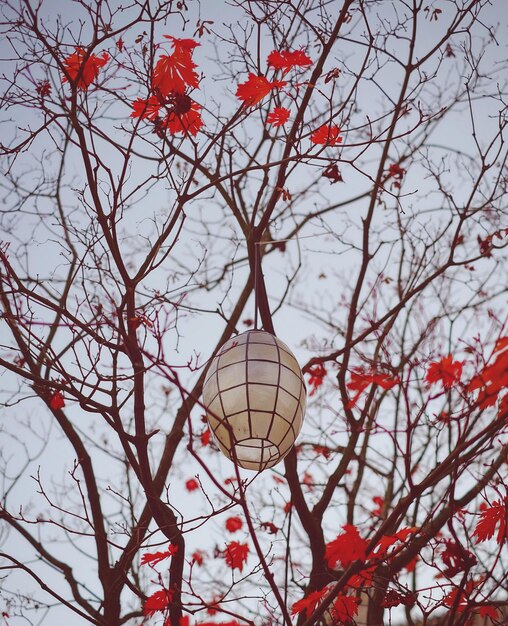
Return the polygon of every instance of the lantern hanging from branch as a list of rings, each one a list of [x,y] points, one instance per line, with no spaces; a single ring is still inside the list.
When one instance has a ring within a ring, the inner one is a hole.
[[[243,468],[260,471],[273,466],[283,459],[291,449],[301,429],[306,405],[306,389],[301,370],[296,359],[287,346],[272,334],[261,330],[250,330],[228,340],[213,359],[206,375],[203,390],[203,398],[211,431],[221,451],[229,458]]]

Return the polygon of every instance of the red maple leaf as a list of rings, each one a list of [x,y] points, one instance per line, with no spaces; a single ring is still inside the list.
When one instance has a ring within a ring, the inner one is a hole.
[[[454,577],[457,573],[469,570],[472,567],[477,563],[477,559],[473,554],[458,543],[449,539],[444,539],[444,545],[445,547],[441,555],[444,565],[443,574],[450,578]]]
[[[203,125],[200,110],[201,112],[201,106],[192,100],[190,108],[187,112],[178,113],[174,111],[168,114],[163,122],[163,125],[172,136],[178,133],[189,134],[195,136]]]
[[[281,81],[270,81],[265,77],[249,73],[248,79],[246,82],[239,84],[235,95],[241,100],[243,101],[244,106],[254,106],[257,104],[274,89],[284,87],[287,82]]]
[[[349,383],[347,383],[347,388],[351,391],[357,391],[356,395],[349,401],[347,408],[351,408],[355,406],[362,392],[371,384],[375,384],[386,390],[390,389],[400,382],[400,378],[395,378],[387,374],[366,371],[362,369],[351,371],[351,378]]]
[[[304,68],[312,65],[312,61],[303,50],[289,51],[290,50],[278,51],[273,50],[269,55],[267,59],[268,65],[276,69],[283,69],[283,76],[294,67]]]
[[[197,490],[199,488],[199,484],[196,479],[192,478],[186,481],[185,485],[186,489],[190,492]]]
[[[105,52],[100,56],[93,54],[88,55],[85,48],[78,46],[73,54],[69,55],[63,62],[66,72],[62,79],[63,84],[68,81],[75,82],[78,89],[83,90],[87,90],[90,84],[97,79],[100,68],[104,66],[109,59],[109,55]]]
[[[314,611],[316,607],[322,600],[328,591],[328,587],[325,587],[320,590],[314,591],[310,593],[305,597],[294,603],[291,610],[291,614],[294,615],[302,613],[305,613],[307,617]]]
[[[402,180],[403,177],[405,173],[405,169],[404,169],[398,164],[392,163],[389,167],[388,176],[394,178],[398,181]]]
[[[211,432],[209,428],[208,428],[201,434],[200,439],[202,446],[208,446],[210,442]]]
[[[132,103],[133,112],[131,113],[131,117],[135,118],[148,119],[151,121],[158,117],[161,106],[161,101],[157,96],[153,95],[146,99],[138,99]]]
[[[491,605],[483,605],[475,608],[475,612],[479,614],[482,618],[489,618],[493,621],[499,619],[499,614],[498,609]]]
[[[172,600],[172,595],[170,591],[165,589],[163,589],[156,592],[151,596],[147,598],[143,606],[143,614],[146,616],[153,616],[156,612],[160,611],[164,611],[168,606]]]
[[[281,107],[275,107],[273,111],[267,116],[267,123],[271,124],[275,127],[279,127],[285,124],[288,120],[290,116],[290,112],[287,108]]]
[[[199,83],[199,78],[195,70],[197,66],[192,59],[192,52],[194,47],[199,44],[189,39],[179,39],[169,36],[164,36],[172,40],[174,50],[171,55],[162,55],[155,66],[152,78],[152,87],[159,90],[162,96],[165,97],[172,93],[183,94],[188,87],[198,87]]]
[[[230,532],[233,533],[241,529],[243,525],[241,518],[237,516],[234,516],[227,519],[225,525],[226,529]]]
[[[177,546],[173,546],[173,545],[169,543],[168,550],[163,552],[161,551],[153,553],[146,553],[142,556],[141,561],[141,565],[148,564],[153,566],[165,559],[170,557],[174,555],[178,550]]]
[[[376,506],[376,508],[372,510],[372,514],[377,516],[381,516],[382,514],[383,509],[384,505],[384,498],[383,498],[379,496],[375,496],[371,499]]]
[[[504,497],[504,502],[500,500],[496,501],[488,508],[481,513],[480,519],[475,528],[473,535],[477,537],[479,543],[491,539],[494,535],[497,527],[499,523],[499,526],[496,537],[496,541],[500,546],[508,537],[508,497]]]
[[[206,556],[204,552],[200,550],[196,550],[191,556],[192,562],[195,562],[198,566],[202,566],[203,565],[205,556]]]
[[[242,544],[238,542],[234,541],[227,545],[224,553],[224,557],[227,565],[233,569],[237,569],[241,572],[245,563],[247,559],[249,550],[248,548],[248,544]]]
[[[337,538],[326,545],[326,550],[325,557],[329,566],[333,568],[338,561],[342,566],[346,566],[352,562],[359,560],[365,561],[366,557],[366,553],[367,541],[361,537],[357,528],[353,525],[346,525],[342,527],[344,532],[336,537]]]
[[[408,591],[407,593],[400,593],[393,589],[388,589],[380,605],[384,608],[392,608],[401,605],[412,607],[415,603],[417,599],[416,593]]]
[[[41,81],[37,84],[35,89],[37,94],[38,94],[43,98],[47,96],[51,93],[51,86],[48,80],[44,80],[42,81]]]
[[[309,397],[314,395],[319,387],[323,384],[324,378],[326,374],[326,370],[325,366],[321,363],[314,366],[309,369],[308,374],[310,375],[309,382],[311,389],[309,393]]]
[[[460,586],[453,589],[443,598],[443,604],[448,607],[456,607],[457,612],[462,612],[469,608],[469,597],[479,584],[480,581],[472,579],[467,581],[464,587]]]
[[[350,623],[357,614],[360,602],[359,598],[355,596],[342,594],[338,595],[332,606],[331,613],[333,620],[334,618],[336,624],[345,624]]]
[[[275,534],[280,530],[276,525],[271,522],[264,522],[260,524],[260,527],[264,529],[270,534]]]
[[[334,146],[339,144],[342,142],[342,138],[340,135],[341,129],[334,124],[324,124],[313,132],[310,139],[312,143],[316,144]]]
[[[51,395],[49,403],[51,408],[55,410],[59,410],[65,406],[65,401],[63,395],[60,391],[56,391]]]
[[[463,363],[458,361],[453,361],[452,355],[448,355],[447,357],[443,357],[440,361],[433,362],[429,365],[425,379],[425,381],[431,384],[441,382],[445,390],[450,390],[454,383],[459,382],[461,377]]]
[[[508,387],[508,337],[503,337],[498,340],[493,353],[496,357],[493,363],[485,367],[480,373],[473,377],[468,386],[467,391],[481,390],[478,397],[479,408],[483,409],[495,404],[501,392]],[[500,416],[506,411],[506,395],[503,399],[503,404],[500,408]]]
[[[202,44],[190,38],[181,39],[170,35],[164,35],[164,38],[171,40],[174,48],[174,52],[179,53],[183,53],[192,54],[193,50]]]

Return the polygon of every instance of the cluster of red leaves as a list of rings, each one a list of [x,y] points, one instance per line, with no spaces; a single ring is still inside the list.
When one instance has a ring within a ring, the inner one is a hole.
[[[242,528],[243,524],[241,518],[237,516],[234,516],[227,519],[225,524],[226,530],[227,530],[232,533],[236,532]]]
[[[372,384],[377,385],[388,391],[401,381],[398,377],[394,377],[384,373],[379,373],[372,371],[366,371],[362,369],[351,371],[350,383],[347,383],[347,387],[350,391],[357,392],[347,404],[347,408],[353,408],[356,404],[360,396],[366,388]]]
[[[452,355],[448,355],[440,360],[435,362],[430,363],[424,380],[430,384],[441,382],[445,390],[450,390],[454,383],[459,382],[462,374],[463,363],[459,361],[453,361]]]
[[[142,556],[141,561],[141,565],[147,564],[152,567],[162,561],[176,554],[178,550],[177,546],[173,546],[172,544],[169,544],[168,548],[169,549],[163,552],[161,551],[153,553],[146,553]]]
[[[79,90],[87,90],[91,83],[97,79],[99,73],[99,69],[103,67],[109,59],[109,55],[105,52],[100,56],[88,52],[85,48],[78,46],[73,54],[69,55],[63,62],[65,73],[62,78],[63,84],[69,80],[76,85]]]
[[[502,391],[508,388],[508,337],[504,337],[499,339],[495,346],[493,354],[497,356],[493,363],[485,367],[482,372],[473,377],[468,386],[468,391],[474,391],[479,390],[478,402],[481,409],[494,405]],[[508,419],[508,394],[502,398],[499,410],[499,415],[505,415]]]
[[[499,545],[503,544],[508,538],[508,497],[504,497],[504,501],[500,500],[493,502],[493,504],[481,513],[480,519],[474,531],[473,536],[477,537],[478,542],[486,541],[492,538],[496,532],[496,529],[499,524],[496,537],[496,540]]]
[[[309,382],[311,389],[309,393],[309,397],[314,395],[319,387],[323,384],[324,378],[326,374],[326,370],[325,366],[321,363],[314,366],[309,369],[308,374],[310,375]]]
[[[195,70],[197,66],[194,62],[192,56],[194,48],[201,44],[191,39],[181,39],[166,35],[164,36],[172,42],[173,50],[171,54],[163,55],[159,58],[153,72],[152,81],[153,94],[146,99],[138,99],[132,105],[133,111],[130,116],[134,118],[146,119],[154,123],[159,131],[166,131],[170,134],[196,135],[203,124],[201,116],[201,106],[189,97],[186,92],[189,88],[197,88],[199,84],[199,77]],[[161,120],[161,112],[166,114]]]
[[[65,401],[63,395],[60,391],[55,391],[51,396],[49,401],[50,407],[54,410],[58,410],[64,407],[65,405]]]
[[[224,557],[227,564],[232,569],[237,569],[241,572],[246,561],[249,553],[248,544],[242,544],[238,542],[234,541],[228,544],[224,552]]]
[[[336,597],[330,609],[330,613],[335,624],[345,624],[353,620],[357,613],[360,600],[356,596],[341,594]],[[309,617],[331,589],[327,586],[319,590],[311,592],[305,597],[294,603],[291,611],[292,615],[300,614],[302,613]]]
[[[275,107],[273,111],[267,116],[267,122],[275,127],[279,127],[285,124],[288,120],[290,116],[290,112],[287,108],[281,107]]]

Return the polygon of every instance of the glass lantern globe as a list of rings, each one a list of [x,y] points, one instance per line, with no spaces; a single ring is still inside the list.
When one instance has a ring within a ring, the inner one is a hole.
[[[203,388],[203,401],[211,431],[221,451],[231,460],[246,469],[260,471],[273,466],[283,459],[291,449],[301,429],[306,406],[306,389],[301,370],[295,357],[286,345],[270,333],[259,330],[250,330],[228,340],[222,347],[212,361],[206,375]]]

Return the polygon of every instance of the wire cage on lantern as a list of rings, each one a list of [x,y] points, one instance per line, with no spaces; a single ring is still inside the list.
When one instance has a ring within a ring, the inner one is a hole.
[[[296,359],[287,346],[272,334],[261,330],[250,330],[228,340],[222,347],[211,363],[204,382],[203,397],[211,430],[220,449],[226,456],[243,468],[260,471],[273,466],[283,459],[292,447],[301,429],[306,406],[306,389],[301,370]]]

